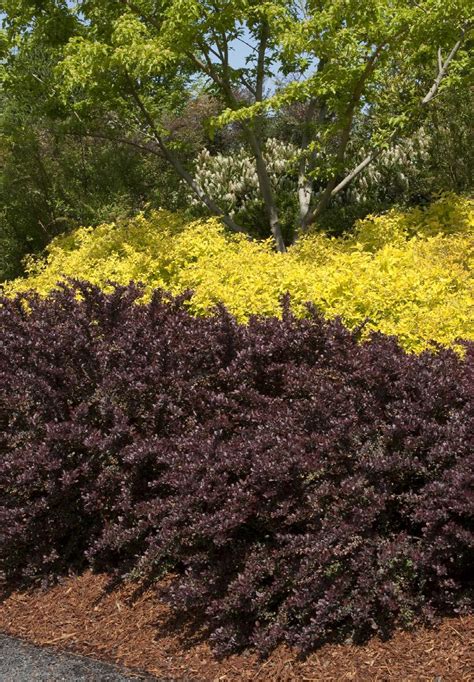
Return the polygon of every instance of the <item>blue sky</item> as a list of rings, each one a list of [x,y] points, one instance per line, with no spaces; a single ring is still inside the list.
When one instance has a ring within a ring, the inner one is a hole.
[[[237,68],[245,66],[245,59],[251,54],[252,50],[250,46],[251,44],[251,36],[247,35],[244,35],[243,40],[250,45],[247,45],[243,42],[239,40],[235,40],[231,43],[232,49],[232,65]]]

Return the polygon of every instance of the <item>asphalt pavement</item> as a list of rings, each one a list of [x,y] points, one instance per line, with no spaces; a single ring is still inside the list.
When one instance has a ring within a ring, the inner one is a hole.
[[[125,682],[141,680],[153,681],[157,678],[139,674],[88,658],[38,647],[15,638],[0,634],[0,682]]]

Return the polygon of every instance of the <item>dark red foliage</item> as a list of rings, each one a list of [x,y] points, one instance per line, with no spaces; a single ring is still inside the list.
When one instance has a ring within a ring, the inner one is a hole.
[[[282,641],[306,650],[329,638],[356,639],[444,611],[459,612],[472,608],[474,429],[473,425],[474,347],[468,343],[464,360],[449,350],[408,356],[392,338],[375,335],[363,345],[337,321],[326,322],[314,312],[305,320],[295,320],[286,309],[283,319],[254,319],[242,327],[223,309],[211,318],[195,318],[186,313],[185,298],[168,301],[159,291],[148,305],[134,304],[141,291],[135,287],[118,288],[109,296],[89,284],[77,283],[43,300],[30,295],[28,313],[20,301],[2,300],[0,310],[0,416],[2,565],[8,579],[52,575],[90,563],[97,568],[156,577],[171,569],[175,576],[168,596],[179,611],[190,614],[203,613],[216,648],[223,653],[251,645],[265,653]]]

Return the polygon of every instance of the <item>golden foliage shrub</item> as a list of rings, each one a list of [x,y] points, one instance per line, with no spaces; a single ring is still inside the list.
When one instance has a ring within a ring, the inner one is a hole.
[[[141,215],[125,223],[102,225],[95,229],[82,228],[70,235],[55,239],[48,247],[45,258],[28,260],[26,278],[14,280],[4,287],[8,296],[32,288],[45,295],[59,282],[68,277],[85,279],[106,288],[113,282],[124,284],[134,281],[143,282],[147,293],[159,286],[177,294],[191,288],[194,293],[189,305],[195,315],[209,314],[220,301],[243,322],[252,314],[280,315],[280,296],[289,291],[295,314],[305,315],[305,302],[311,301],[328,317],[339,316],[350,329],[369,319],[365,329],[396,335],[407,350],[419,352],[434,342],[452,346],[457,338],[474,339],[473,292],[473,253],[474,201],[448,194],[424,210],[418,208],[403,212],[391,211],[381,216],[370,216],[357,223],[351,237],[337,239],[315,234],[303,238],[285,254],[274,253],[271,241],[250,241],[245,236],[228,234],[216,218],[188,223],[180,216],[163,211],[155,212],[148,219]]]

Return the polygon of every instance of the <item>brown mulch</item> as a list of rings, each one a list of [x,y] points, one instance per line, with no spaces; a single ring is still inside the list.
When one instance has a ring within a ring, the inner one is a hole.
[[[46,590],[37,589],[8,595],[0,605],[0,631],[37,643],[91,656],[148,672],[158,677],[174,680],[225,681],[242,680],[303,681],[341,681],[345,680],[419,682],[461,682],[474,680],[474,616],[444,619],[437,629],[419,629],[412,632],[397,632],[391,640],[386,642],[374,639],[364,646],[346,645],[326,645],[302,661],[289,649],[281,647],[263,662],[252,653],[232,656],[220,662],[213,656],[207,644],[186,628],[174,628],[169,626],[169,610],[157,599],[156,590],[149,589],[137,596],[133,585],[124,585],[112,590],[106,589],[109,582],[107,576],[87,574],[65,579],[59,584]]]

